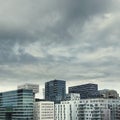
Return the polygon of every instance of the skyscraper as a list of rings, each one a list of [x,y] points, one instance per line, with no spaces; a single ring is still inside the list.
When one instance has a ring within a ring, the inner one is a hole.
[[[45,100],[52,101],[56,102],[54,103],[59,103],[60,101],[64,99],[66,92],[66,82],[62,80],[51,80],[53,81],[46,82],[45,85]]]
[[[80,98],[83,99],[91,98],[95,98],[99,97],[98,85],[96,84],[89,83],[87,84],[81,85],[69,87],[69,93],[79,93],[80,94]]]

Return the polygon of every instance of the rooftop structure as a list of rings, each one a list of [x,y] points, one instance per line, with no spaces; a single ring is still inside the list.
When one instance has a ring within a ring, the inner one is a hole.
[[[18,89],[28,89],[33,90],[33,94],[34,92],[35,94],[39,92],[39,85],[37,84],[33,84],[25,83],[27,84],[20,85],[19,84]]]

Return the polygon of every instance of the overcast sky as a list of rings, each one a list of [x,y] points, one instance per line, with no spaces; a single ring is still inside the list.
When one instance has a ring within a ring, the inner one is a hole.
[[[99,89],[107,88],[112,89],[116,89],[120,92],[120,30],[120,0],[59,0],[61,1],[53,0],[0,0],[0,90],[3,91],[12,89],[16,89],[16,86],[25,83],[36,83],[40,84],[41,89],[43,87],[45,82],[55,79],[61,79],[67,81],[67,86],[75,85],[90,82],[99,84]]]

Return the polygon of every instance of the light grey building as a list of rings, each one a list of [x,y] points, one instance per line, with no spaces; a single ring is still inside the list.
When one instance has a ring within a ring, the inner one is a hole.
[[[54,120],[54,102],[48,101],[38,101],[34,103],[34,110],[33,115],[34,113],[33,120]]]

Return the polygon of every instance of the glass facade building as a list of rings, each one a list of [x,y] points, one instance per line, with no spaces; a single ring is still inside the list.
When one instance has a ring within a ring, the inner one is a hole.
[[[59,103],[60,101],[64,99],[66,92],[66,82],[62,80],[54,80],[52,81],[46,82],[45,85],[45,100],[50,101],[54,101],[55,103]]]
[[[6,92],[4,92],[0,93],[0,120],[33,120],[33,105],[34,99],[33,101],[34,97],[33,94],[33,90],[21,89],[12,91]]]
[[[79,93],[80,94],[80,98],[83,99],[93,98],[97,98],[101,96],[100,95],[98,89],[98,85],[97,84],[93,84],[89,83],[90,84],[86,84],[77,86],[69,87],[69,93]]]

